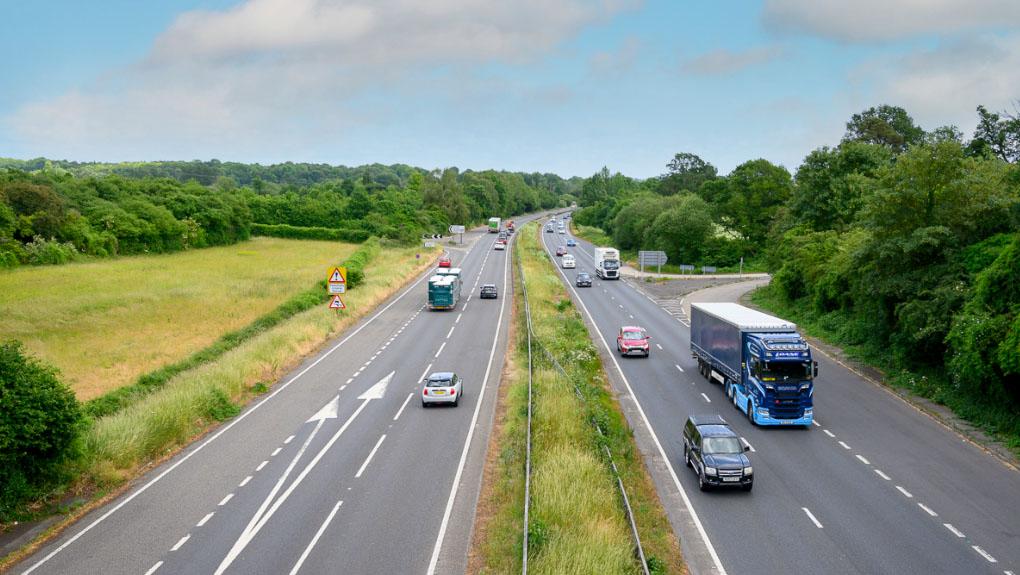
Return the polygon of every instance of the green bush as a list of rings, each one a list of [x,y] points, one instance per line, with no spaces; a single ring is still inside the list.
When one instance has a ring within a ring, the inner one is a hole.
[[[357,229],[351,229],[316,227],[302,227],[283,224],[267,225],[269,224],[252,224],[252,235],[276,237],[290,239],[306,239],[360,243],[366,241],[370,235],[368,231]]]
[[[344,262],[343,266],[347,268],[347,289],[355,287],[364,280],[364,269],[371,260],[378,253],[381,248],[378,239],[373,238],[371,241],[366,241],[364,245],[356,251]]]
[[[55,370],[26,355],[19,342],[11,341],[0,344],[0,522],[10,521],[20,502],[42,495],[45,491],[66,480],[64,463],[78,456],[79,437],[83,427],[83,419],[79,405],[71,390],[59,380]]]
[[[63,264],[76,259],[79,254],[73,243],[62,243],[55,240],[47,240],[40,236],[36,236],[32,241],[24,246],[24,254],[25,262],[34,265],[54,265]]]

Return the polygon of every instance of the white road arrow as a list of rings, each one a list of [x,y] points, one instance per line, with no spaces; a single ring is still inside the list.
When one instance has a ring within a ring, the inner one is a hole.
[[[301,450],[254,516],[217,569],[214,575],[222,575],[225,571],[253,539],[275,513],[364,409],[372,400],[384,397],[387,386],[395,374],[395,370],[379,381],[358,398],[363,402],[293,481],[287,489],[274,501],[272,500],[313,436],[327,419],[337,417],[338,402],[339,396],[319,410],[309,421],[319,420],[311,436],[305,442]]]

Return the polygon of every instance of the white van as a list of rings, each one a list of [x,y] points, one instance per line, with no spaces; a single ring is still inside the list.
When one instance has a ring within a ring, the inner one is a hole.
[[[561,265],[563,269],[571,269],[576,267],[575,259],[571,254],[567,254],[562,256]]]

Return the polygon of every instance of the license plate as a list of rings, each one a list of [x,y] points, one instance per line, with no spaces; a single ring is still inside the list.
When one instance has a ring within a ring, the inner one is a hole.
[[[782,420],[781,423],[781,425],[791,425],[795,422],[791,420]]]
[[[725,482],[735,482],[739,481],[740,477],[722,477],[722,481]]]
[[[445,391],[438,390],[433,392],[434,395],[445,395],[446,393],[446,391]]]

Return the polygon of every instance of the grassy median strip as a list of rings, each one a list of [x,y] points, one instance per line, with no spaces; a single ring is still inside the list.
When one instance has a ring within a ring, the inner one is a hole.
[[[541,574],[588,573],[641,573],[622,500],[602,445],[610,447],[632,505],[641,539],[652,573],[681,573],[685,572],[677,542],[623,416],[610,391],[596,348],[591,344],[587,330],[537,238],[541,229],[531,223],[521,231],[516,249],[523,266],[537,339],[565,371],[560,372],[539,347],[535,348],[532,491],[529,536],[529,573]],[[527,331],[523,302],[518,301],[515,310],[515,341],[506,376],[495,447],[499,455],[490,459],[479,527],[472,572],[513,573],[521,571],[525,437],[527,410]],[[600,437],[592,422],[597,422],[605,434]],[[516,295],[522,299],[518,276]]]

